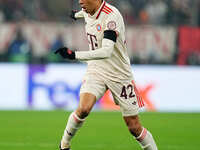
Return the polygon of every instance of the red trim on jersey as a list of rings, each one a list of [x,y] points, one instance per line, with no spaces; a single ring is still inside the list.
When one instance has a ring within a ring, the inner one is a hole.
[[[106,9],[112,12],[112,9],[107,6],[105,6],[104,9]]]
[[[105,7],[102,9],[108,12],[112,12],[112,10],[110,10]]]
[[[101,11],[104,12],[107,14],[109,14],[109,13],[103,10]]]
[[[105,9],[102,10],[102,11],[108,14],[111,13],[111,12]]]
[[[140,95],[138,90],[137,89],[135,84],[133,80],[132,79],[132,83],[134,87],[134,89],[136,96],[138,104],[140,108],[144,106],[144,103],[142,97]]]
[[[105,5],[105,1],[104,1],[102,6],[96,17],[97,20],[99,16],[100,16],[101,12],[103,9]]]
[[[107,14],[111,13],[112,11],[113,13],[112,9],[108,8],[110,7],[104,6],[103,10],[101,10]]]

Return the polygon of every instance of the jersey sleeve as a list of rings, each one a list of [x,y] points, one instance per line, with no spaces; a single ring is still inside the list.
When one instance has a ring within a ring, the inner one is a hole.
[[[80,18],[84,18],[84,12],[85,11],[81,10],[80,11],[75,13],[75,18],[80,19]]]
[[[111,40],[107,39],[103,39],[102,44],[102,48],[97,49],[92,51],[76,51],[75,54],[77,60],[83,61],[94,60],[105,59],[111,57],[112,53],[114,49],[114,46],[115,42]]]
[[[113,30],[117,32],[118,35],[121,31],[122,24],[121,23],[119,18],[121,17],[119,17],[115,14],[109,14],[109,15],[105,22],[105,27],[106,25],[105,30]]]

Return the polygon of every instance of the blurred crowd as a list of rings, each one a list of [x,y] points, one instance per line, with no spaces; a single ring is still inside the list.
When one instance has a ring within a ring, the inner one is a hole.
[[[118,0],[107,0],[108,2],[117,6],[122,13],[125,19],[127,24],[144,24],[175,25],[189,24],[190,25],[200,25],[200,14],[199,16],[200,8],[200,0],[122,0],[124,1]],[[55,0],[28,0],[30,1],[24,0],[0,0],[0,22],[7,22],[30,21],[53,21],[66,22],[70,23],[71,22],[68,18],[69,12],[73,9],[80,9],[78,5],[78,1],[66,0],[59,0],[59,2],[55,2]]]
[[[3,22],[10,22],[29,21],[66,21],[68,11],[72,5],[70,0],[59,0],[59,2],[57,2],[54,0],[0,0],[0,21]]]
[[[200,27],[200,0],[106,0],[110,3],[116,6],[121,11],[126,23],[126,25],[131,26],[148,25],[163,26],[175,26],[173,27],[185,26]],[[20,23],[35,22],[57,22],[67,24],[71,24],[71,19],[68,17],[72,9],[79,9],[78,1],[66,0],[61,0],[57,1],[53,0],[0,0],[0,24],[12,23],[16,24]],[[15,59],[9,59],[16,53],[23,53],[25,57],[18,57],[17,59],[22,60],[26,60],[29,62],[47,62],[43,55],[39,60],[33,59],[32,52],[32,46],[28,41],[23,35],[20,29],[15,31],[16,35],[12,41],[8,41],[5,47],[6,50],[0,51],[0,61],[14,61]],[[52,43],[52,48],[55,49],[60,46],[64,45],[61,37],[58,37],[58,40]],[[198,54],[197,62],[195,59],[195,63],[191,64],[200,64],[200,58]],[[62,61],[54,58],[49,60],[52,61],[57,60],[58,62]],[[190,57],[191,61],[197,55],[195,55]],[[141,61],[137,61],[137,63],[144,63]],[[173,60],[172,65],[177,61]]]
[[[148,24],[167,25],[171,25],[194,24],[198,25],[196,13],[198,11],[194,9],[200,9],[200,4],[198,0],[127,0],[126,5],[121,5],[122,7],[122,11],[128,18],[128,22],[132,24]]]

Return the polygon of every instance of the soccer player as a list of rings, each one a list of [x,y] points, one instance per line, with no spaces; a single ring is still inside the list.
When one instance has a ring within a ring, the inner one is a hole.
[[[144,104],[141,97],[139,96],[136,88],[131,70],[131,67],[127,51],[125,36],[125,28],[123,19],[119,11],[113,6],[102,0],[79,0],[80,6],[82,7],[82,11],[76,12],[72,11],[71,17],[74,19],[84,18],[86,24],[85,27],[89,43],[89,51],[73,51],[66,47],[60,48],[54,53],[59,54],[64,58],[73,60],[74,59],[88,62],[88,67],[80,91],[80,99],[78,108],[69,116],[65,131],[60,144],[60,150],[70,150],[70,141],[77,131],[83,124],[86,118],[90,112],[97,100],[104,95],[105,91],[109,89],[113,96],[115,103],[120,106],[123,117],[130,132],[139,143],[144,150],[157,150],[157,147],[151,133],[141,125],[138,114],[139,108],[144,106]]]

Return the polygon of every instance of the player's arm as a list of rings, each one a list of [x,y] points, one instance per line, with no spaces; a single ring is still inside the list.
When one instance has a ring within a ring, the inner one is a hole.
[[[90,51],[75,51],[77,52],[72,51],[66,47],[58,49],[55,53],[59,53],[63,58],[74,59],[80,60],[81,61],[96,60],[101,59],[105,59],[111,57],[112,53],[114,49],[114,46],[116,42],[117,38],[120,34],[121,24],[118,20],[118,16],[114,15],[110,15],[106,21],[106,28],[104,31],[104,36],[102,42],[102,46],[101,48]],[[84,11],[83,14],[84,16]]]
[[[104,33],[104,37],[102,43],[102,47],[93,51],[84,51],[80,52],[78,51],[74,52],[69,49],[66,47],[58,49],[55,53],[55,54],[59,53],[63,58],[74,59],[80,60],[81,61],[94,60],[101,59],[105,59],[110,57],[114,49],[114,46],[117,39],[117,35],[115,31],[113,30],[105,30]]]
[[[102,47],[98,49],[90,51],[81,51],[81,52],[79,51],[75,52],[76,58],[77,59],[83,61],[91,60],[104,59],[111,57],[112,53],[114,49],[114,46],[116,42],[117,36],[116,32],[112,30],[105,30],[104,32],[104,36],[102,42]]]
[[[110,14],[110,16],[105,20],[106,27],[104,31],[104,35],[102,43],[102,47],[93,51],[87,51],[75,52],[76,58],[77,59],[83,61],[91,60],[104,59],[109,58],[111,56],[114,49],[114,46],[116,42],[117,38],[117,36],[119,36],[121,29],[121,22],[119,21],[119,17],[115,14]]]

